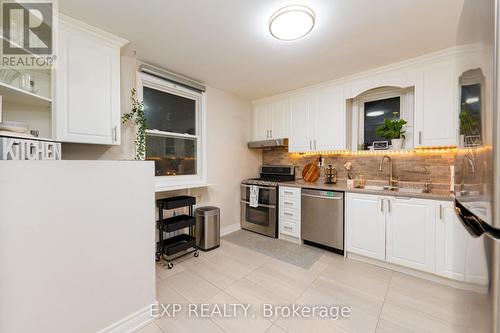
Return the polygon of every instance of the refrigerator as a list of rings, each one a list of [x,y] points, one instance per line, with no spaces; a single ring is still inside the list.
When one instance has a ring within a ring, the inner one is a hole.
[[[500,332],[499,313],[499,303],[500,299],[498,290],[500,286],[499,272],[500,208],[500,118],[497,113],[500,108],[500,73],[499,0],[465,0],[461,16],[457,25],[457,44],[477,44],[481,52],[480,65],[457,64],[459,79],[458,99],[459,103],[458,117],[459,127],[459,147],[455,158],[454,175],[455,209],[458,219],[472,239],[481,240],[484,247],[483,251],[472,254],[466,265],[473,265],[477,262],[483,261],[487,262],[488,278],[486,301],[483,307],[479,308],[472,320],[482,321],[490,332]]]

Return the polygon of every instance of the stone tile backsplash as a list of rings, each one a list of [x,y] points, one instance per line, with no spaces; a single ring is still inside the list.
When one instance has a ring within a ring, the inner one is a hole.
[[[394,175],[398,176],[401,182],[417,183],[432,182],[433,185],[442,187],[449,186],[450,180],[450,166],[454,165],[456,152],[430,153],[419,153],[403,154],[393,153],[389,155],[393,160]],[[325,156],[325,165],[331,164],[337,167],[338,180],[347,179],[347,172],[343,166],[348,161],[352,162],[353,167],[351,172],[354,178],[360,175],[364,175],[367,181],[374,180],[378,181],[387,180],[388,170],[388,163],[384,161],[383,171],[379,173],[378,169],[380,159],[384,156],[383,154],[371,155],[343,155]],[[295,165],[297,178],[301,178],[302,170],[305,165],[316,160],[320,155],[301,155],[293,153],[288,153],[287,149],[275,149],[263,151],[263,164],[286,164]]]

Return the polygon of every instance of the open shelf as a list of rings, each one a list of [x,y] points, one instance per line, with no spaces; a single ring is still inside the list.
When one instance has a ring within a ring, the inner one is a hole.
[[[0,95],[2,95],[4,102],[18,103],[21,104],[37,106],[47,107],[49,111],[52,103],[52,99],[45,97],[21,89],[7,84],[0,81]]]

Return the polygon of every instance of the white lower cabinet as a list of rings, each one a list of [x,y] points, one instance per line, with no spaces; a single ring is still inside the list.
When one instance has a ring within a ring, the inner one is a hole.
[[[385,197],[370,195],[350,193],[346,193],[346,251],[381,260],[385,260],[385,229],[386,225],[385,218]]]
[[[435,244],[435,202],[431,200],[392,197],[387,199],[388,206],[387,213],[387,218],[386,261],[400,265],[423,271],[434,272],[435,258],[434,252]]]
[[[347,252],[371,258],[420,271],[431,273],[454,280],[483,286],[487,286],[489,281],[485,242],[483,237],[475,239],[470,236],[454,213],[454,202],[386,196],[382,196],[353,193],[346,193],[346,248]]]
[[[286,237],[293,237],[298,242],[300,242],[301,228],[301,208],[300,204],[301,188],[285,187],[279,186],[279,237],[283,239],[283,235]]]
[[[436,201],[436,274],[456,280],[482,285],[488,285],[488,271],[487,267],[485,242],[483,237],[475,239],[470,236],[459,220],[454,211],[454,207],[453,202],[446,202]]]

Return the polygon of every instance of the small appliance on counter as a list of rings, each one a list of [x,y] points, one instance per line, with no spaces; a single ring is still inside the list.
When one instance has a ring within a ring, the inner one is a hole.
[[[279,213],[278,208],[279,204],[278,195],[279,195],[278,186],[280,182],[295,181],[295,167],[292,165],[262,165],[260,168],[260,177],[258,178],[244,180],[241,185],[241,228],[275,238],[277,238],[278,232],[278,219]],[[252,205],[250,201],[251,188],[257,188],[258,190],[256,205]]]
[[[326,178],[325,179],[325,184],[336,184],[337,182],[337,172],[336,168],[332,165],[329,165],[325,168],[324,173]]]

